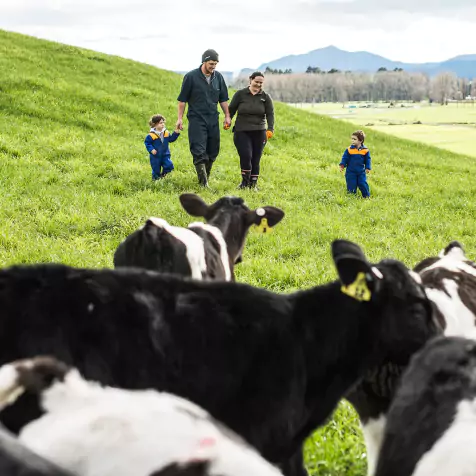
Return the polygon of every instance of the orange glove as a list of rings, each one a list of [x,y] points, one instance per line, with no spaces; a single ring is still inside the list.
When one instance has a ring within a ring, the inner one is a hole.
[[[272,131],[268,130],[266,132],[266,136],[267,140],[268,140],[273,137],[274,133]]]

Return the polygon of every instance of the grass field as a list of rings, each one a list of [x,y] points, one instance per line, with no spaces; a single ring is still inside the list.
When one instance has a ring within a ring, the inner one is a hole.
[[[179,193],[197,191],[209,203],[228,193],[244,197],[249,206],[274,205],[286,210],[286,217],[269,236],[250,233],[242,263],[236,269],[238,280],[279,292],[308,288],[337,278],[330,256],[330,242],[337,237],[359,242],[371,261],[394,256],[411,266],[424,257],[436,253],[452,239],[459,239],[473,258],[476,244],[475,160],[434,147],[405,140],[374,131],[368,141],[373,157],[373,171],[369,178],[372,200],[363,200],[346,194],[344,177],[337,166],[354,126],[346,122],[277,103],[276,108],[276,134],[264,150],[259,193],[235,190],[240,180],[240,168],[230,132],[222,131],[222,151],[211,177],[211,190],[199,190],[191,161],[186,134],[171,146],[176,171],[163,181],[151,183],[149,161],[143,143],[150,114],[161,112],[172,125],[176,118],[176,98],[182,81],[178,75],[136,62],[0,31],[0,200],[0,264],[58,262],[81,267],[112,267],[113,252],[120,241],[152,215],[160,216],[177,225],[184,225],[191,220],[179,206]],[[306,459],[311,475],[364,476],[366,469],[365,453],[355,411],[344,401],[330,422],[307,440]]]
[[[364,128],[368,132],[372,130],[388,133],[399,138],[404,138],[437,146],[458,153],[476,157],[476,101],[469,103],[451,103],[446,106],[442,106],[434,103],[430,105],[426,102],[418,104],[405,103],[403,108],[400,103],[390,109],[386,103],[346,103],[344,108],[341,103],[297,104],[295,106],[315,113],[327,115],[331,117],[346,120]],[[367,104],[371,104],[369,108],[361,107]]]

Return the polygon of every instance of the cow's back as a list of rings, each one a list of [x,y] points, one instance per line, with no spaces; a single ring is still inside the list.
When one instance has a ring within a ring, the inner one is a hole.
[[[191,276],[191,269],[189,261],[187,258],[187,248],[184,243],[163,228],[154,226],[155,227],[145,227],[135,231],[124,240],[118,247],[114,255],[114,267],[137,267],[156,271],[164,273],[171,273],[186,276]]]
[[[82,270],[60,265],[41,265],[0,269],[0,365],[18,359],[43,355],[52,355],[78,368],[85,378],[121,388],[138,389],[152,388],[169,391],[194,401],[228,424],[246,422],[244,413],[253,402],[244,402],[247,391],[258,390],[265,401],[278,400],[282,381],[272,377],[278,372],[285,381],[303,362],[291,362],[298,338],[288,328],[291,322],[290,302],[286,297],[242,284],[219,282],[200,282],[138,269],[96,270]],[[39,412],[34,397],[26,395],[20,398],[18,405],[2,412],[1,419],[7,428],[14,432]],[[234,407],[240,407],[238,414],[229,416]],[[257,359],[268,364],[256,368]],[[271,351],[277,361],[268,359]]]

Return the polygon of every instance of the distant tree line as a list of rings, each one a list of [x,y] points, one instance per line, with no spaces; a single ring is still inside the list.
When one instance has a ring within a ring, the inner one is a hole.
[[[288,68],[290,69],[281,70],[283,69],[275,69],[268,67],[267,66],[264,73],[267,74],[292,74],[292,69]]]
[[[341,71],[335,68],[333,68],[326,72],[326,71],[322,70],[318,67],[308,66],[305,72],[305,73],[310,74],[331,74],[340,73]],[[376,71],[379,72],[384,72],[388,71],[386,67],[381,67]],[[397,68],[397,67],[393,69],[393,71],[397,72],[401,72],[404,70],[401,68]],[[271,72],[272,73],[277,70],[270,69],[272,68],[267,67],[267,71]],[[344,73],[351,73],[351,71],[347,71]]]
[[[322,72],[319,68],[310,66],[305,73],[276,73],[271,68],[265,72],[266,79],[265,86],[266,91],[275,99],[279,101],[294,103],[365,101],[371,102],[380,101],[420,101],[424,99],[429,99],[444,104],[450,100],[460,100],[469,96],[476,97],[476,77],[472,80],[459,78],[453,73],[445,72],[431,78],[425,74],[402,71],[400,67],[393,71],[387,71],[384,67],[373,73],[340,72],[336,69],[332,69],[327,72]],[[239,76],[233,83],[234,88],[240,88],[248,84],[248,76]]]

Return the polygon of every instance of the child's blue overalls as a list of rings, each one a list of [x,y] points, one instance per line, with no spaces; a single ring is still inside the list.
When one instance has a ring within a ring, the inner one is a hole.
[[[152,170],[152,179],[155,180],[170,172],[175,168],[171,160],[171,155],[169,147],[169,143],[174,141],[178,138],[180,134],[175,132],[171,134],[167,130],[163,129],[162,134],[152,128],[146,137],[144,143],[149,153],[150,159],[150,163]],[[157,151],[156,156],[150,152],[154,149]]]
[[[345,175],[348,192],[356,194],[358,187],[361,192],[363,197],[366,198],[370,196],[369,186],[367,182],[366,169],[371,170],[371,156],[368,148],[362,144],[360,147],[352,145],[345,150],[339,165],[343,165],[346,167],[346,171]]]

